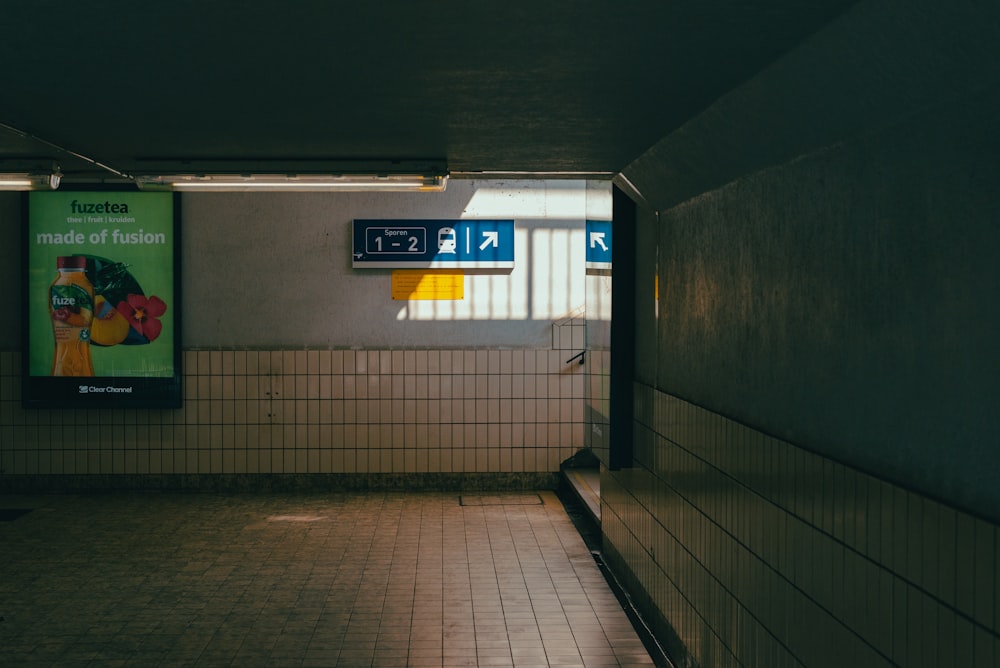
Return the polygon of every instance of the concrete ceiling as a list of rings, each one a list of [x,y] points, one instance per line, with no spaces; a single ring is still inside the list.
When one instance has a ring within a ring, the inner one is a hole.
[[[250,1],[94,2],[35,0],[5,6],[0,34],[0,166],[33,160],[59,162],[65,180],[148,172],[152,162],[223,160],[244,163],[267,161],[443,161],[453,173],[586,173],[614,175],[713,102],[816,32],[855,3],[843,0],[677,1],[516,0],[493,3],[466,0],[353,2]]]

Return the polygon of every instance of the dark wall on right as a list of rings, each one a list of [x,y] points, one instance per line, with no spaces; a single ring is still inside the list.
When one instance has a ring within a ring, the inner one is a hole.
[[[996,521],[1000,520],[1000,239],[1000,65],[996,56],[1000,9],[991,4],[917,2],[865,2],[774,67],[725,98],[636,161],[625,173],[645,200],[647,210],[658,211],[659,311],[655,342],[640,333],[639,350],[655,347],[657,389],[867,472]]]
[[[664,213],[660,226],[661,320],[659,331],[657,388],[815,451],[998,519],[1000,504],[1000,229],[996,193],[1000,192],[1000,145],[993,129],[1000,112],[996,95],[963,109],[924,114],[888,132],[840,144],[785,165],[754,174]]]

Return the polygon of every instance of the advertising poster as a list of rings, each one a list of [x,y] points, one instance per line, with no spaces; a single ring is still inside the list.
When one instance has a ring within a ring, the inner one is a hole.
[[[23,403],[29,407],[176,407],[180,405],[179,283],[177,253],[179,247],[176,199],[174,193],[86,190],[27,193],[25,237],[27,271],[24,300],[26,344]]]

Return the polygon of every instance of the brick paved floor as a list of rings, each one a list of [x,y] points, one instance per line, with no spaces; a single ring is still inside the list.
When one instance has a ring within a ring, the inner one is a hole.
[[[29,508],[33,511],[10,521],[0,521],[0,666],[651,666],[652,662],[556,496],[550,492],[482,496],[435,493],[280,494],[117,493],[0,495],[0,508]]]

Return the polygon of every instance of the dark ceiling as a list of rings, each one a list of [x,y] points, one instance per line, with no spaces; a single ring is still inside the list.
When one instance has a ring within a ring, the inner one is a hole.
[[[586,1],[518,0],[486,3],[476,0],[345,2],[175,0],[171,2],[55,1],[31,0],[4,7],[0,43],[4,65],[0,79],[0,162],[8,167],[25,160],[57,160],[66,175],[64,181],[97,175],[144,173],[152,161],[444,160],[453,173],[542,172],[615,174],[711,103],[798,44],[854,3],[841,0],[763,0],[751,3],[720,0],[647,1]]]

